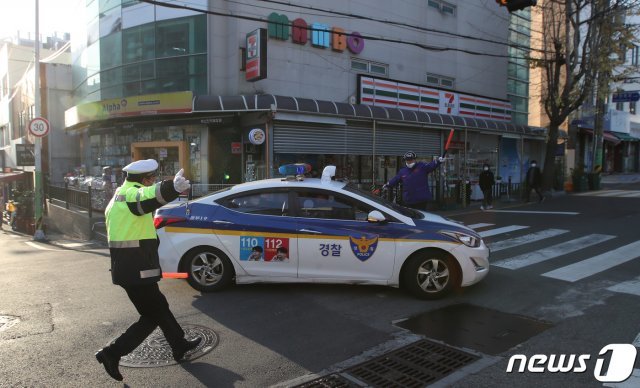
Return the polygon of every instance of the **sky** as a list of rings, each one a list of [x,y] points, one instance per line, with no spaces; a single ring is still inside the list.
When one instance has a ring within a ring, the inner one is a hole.
[[[64,32],[70,32],[71,20],[84,10],[84,0],[39,0],[40,28],[40,32],[42,37],[51,36],[56,30],[59,37]],[[26,37],[29,32],[32,38],[35,30],[35,4],[36,0],[0,0],[0,39],[9,36],[14,36],[19,29],[20,35]]]

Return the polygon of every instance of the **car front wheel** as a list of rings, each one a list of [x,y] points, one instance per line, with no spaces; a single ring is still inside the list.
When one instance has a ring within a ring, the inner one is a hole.
[[[411,258],[408,263],[403,273],[403,284],[412,294],[421,299],[435,299],[440,298],[446,295],[457,285],[459,277],[459,271],[452,257],[444,253],[438,252],[424,252]]]
[[[219,250],[211,247],[199,247],[187,252],[183,258],[183,266],[188,272],[189,276],[187,280],[194,289],[204,292],[218,291],[227,287],[231,284],[234,276],[234,270],[230,261],[226,255]]]

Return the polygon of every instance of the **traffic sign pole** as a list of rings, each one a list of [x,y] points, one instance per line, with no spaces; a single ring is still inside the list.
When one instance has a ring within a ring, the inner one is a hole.
[[[43,205],[42,170],[42,157],[41,153],[42,141],[42,135],[36,136],[35,143],[35,190],[34,201],[35,229],[34,240],[47,240],[42,228],[43,224]],[[39,26],[39,0],[35,0],[35,88],[35,117],[40,118],[40,65],[39,59],[40,55]],[[45,120],[47,127],[44,136],[48,131],[48,124]],[[33,119],[30,125],[30,131],[34,120]]]

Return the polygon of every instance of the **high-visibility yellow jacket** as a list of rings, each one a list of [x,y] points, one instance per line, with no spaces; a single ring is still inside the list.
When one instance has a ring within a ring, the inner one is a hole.
[[[140,183],[127,181],[118,188],[105,210],[108,239],[111,257],[111,270],[113,283],[124,286],[148,284],[157,282],[161,277],[161,270],[157,251],[158,241],[152,215],[153,211],[178,197],[179,193],[175,191],[172,180],[166,180],[151,186],[144,186]]]

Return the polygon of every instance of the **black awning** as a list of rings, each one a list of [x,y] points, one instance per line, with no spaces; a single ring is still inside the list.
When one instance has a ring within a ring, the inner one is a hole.
[[[545,128],[534,127],[478,118],[471,118],[428,112],[421,112],[404,109],[356,104],[350,104],[339,102],[266,94],[262,95],[220,96],[194,96],[193,113],[214,112],[270,111],[295,112],[376,120],[406,122],[441,127],[454,127],[462,129],[487,130],[499,133],[505,133],[524,134],[534,136],[543,136],[547,133]]]

